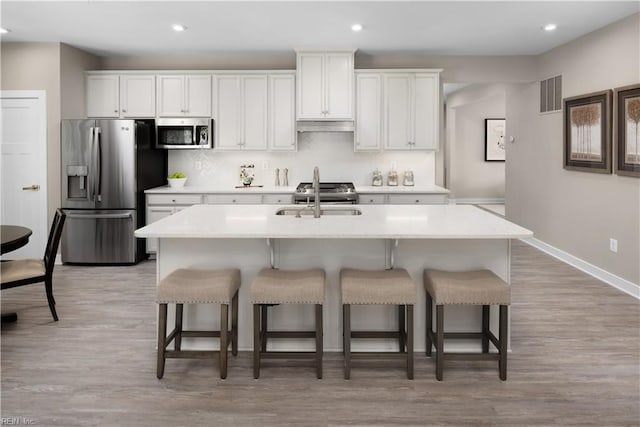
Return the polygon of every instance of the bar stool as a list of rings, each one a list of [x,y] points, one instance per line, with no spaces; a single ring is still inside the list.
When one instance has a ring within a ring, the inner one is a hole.
[[[350,378],[352,356],[367,358],[396,356],[406,360],[407,377],[413,380],[413,368],[414,326],[413,311],[417,298],[416,289],[408,272],[403,269],[377,270],[376,271],[349,269],[342,269],[341,274],[341,291],[343,311],[344,369],[344,379]],[[398,305],[398,331],[351,331],[351,305],[391,305]],[[399,342],[399,352],[351,352],[351,338],[397,338]]]
[[[452,272],[426,269],[424,273],[424,284],[426,292],[426,356],[431,357],[433,343],[436,349],[436,377],[440,382],[443,376],[443,366],[445,358],[450,359],[498,360],[500,380],[506,380],[507,374],[508,307],[511,302],[510,286],[489,270],[483,270]],[[482,331],[475,333],[444,333],[444,305],[466,305],[482,305]],[[482,338],[482,353],[471,354],[463,353],[443,352],[444,338],[458,339],[471,338]],[[499,340],[490,330],[490,305],[499,305]],[[436,333],[432,329],[432,305],[434,301],[436,306]],[[489,354],[489,340],[498,349],[498,353]]]
[[[225,379],[227,375],[227,352],[229,344],[229,334],[231,339],[232,353],[236,357],[238,349],[238,290],[240,286],[240,271],[236,269],[208,270],[184,269],[177,269],[159,282],[157,290],[157,302],[159,306],[157,373],[159,379],[163,377],[166,358],[210,358],[219,355],[220,378]],[[183,304],[221,304],[220,327],[218,331],[183,331]],[[220,337],[220,351],[181,350],[182,337]],[[167,306],[170,303],[176,304],[175,329],[167,336]],[[228,305],[232,304],[231,315],[231,331],[228,331]],[[174,350],[166,350],[172,340],[174,343]]]
[[[250,293],[250,299],[253,306],[254,350],[254,378],[259,378],[261,359],[292,358],[308,358],[315,359],[316,373],[318,379],[322,379],[323,335],[323,308],[325,293],[325,272],[321,269],[299,270],[299,271],[264,268],[258,273],[251,286]],[[315,304],[315,331],[268,331],[268,324],[267,307],[282,304]],[[288,352],[284,351],[267,351],[267,342],[269,338],[283,339],[288,338],[315,338],[315,351]]]

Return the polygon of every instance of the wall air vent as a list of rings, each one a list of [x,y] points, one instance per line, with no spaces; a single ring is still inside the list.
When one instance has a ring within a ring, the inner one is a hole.
[[[540,113],[559,111],[562,109],[562,75],[556,76],[540,81]]]

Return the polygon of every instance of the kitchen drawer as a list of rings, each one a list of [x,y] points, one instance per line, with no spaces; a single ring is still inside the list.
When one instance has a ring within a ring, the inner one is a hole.
[[[385,204],[386,202],[386,195],[384,194],[359,194],[359,203],[362,204]]]
[[[445,204],[448,197],[444,194],[390,194],[388,203],[391,204]]]
[[[206,196],[206,203],[209,204],[262,204],[262,195],[258,194],[212,194]]]
[[[147,204],[152,205],[185,205],[202,204],[202,195],[198,194],[148,194],[147,197]]]
[[[262,204],[293,204],[293,198],[292,194],[264,194],[262,200]]]

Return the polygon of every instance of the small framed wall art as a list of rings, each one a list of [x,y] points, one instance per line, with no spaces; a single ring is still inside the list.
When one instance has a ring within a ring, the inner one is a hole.
[[[485,121],[485,161],[505,161],[505,118],[487,118]]]
[[[615,129],[616,151],[616,173],[619,175],[640,177],[640,84],[622,87],[615,89],[615,99],[616,121]]]
[[[611,152],[611,108],[612,90],[603,91],[564,99],[563,137],[564,141],[564,169],[601,173],[611,173],[612,169]]]

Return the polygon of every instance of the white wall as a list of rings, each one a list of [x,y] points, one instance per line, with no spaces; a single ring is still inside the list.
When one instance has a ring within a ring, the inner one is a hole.
[[[447,114],[447,184],[451,192],[450,197],[454,199],[505,199],[505,162],[485,162],[485,118],[505,118],[506,85],[493,85],[481,84],[468,86],[449,95],[446,102]]]
[[[289,184],[294,186],[303,181],[311,181],[314,165],[319,167],[321,181],[342,181],[353,182],[357,185],[370,185],[373,170],[378,167],[385,176],[384,183],[392,161],[396,162],[398,173],[408,169],[414,170],[415,185],[434,185],[434,152],[353,152],[353,133],[343,132],[307,132],[299,134],[298,145],[298,152],[285,153],[255,152],[217,152],[213,150],[192,150],[182,151],[174,150],[169,152],[169,173],[180,171],[186,174],[189,178],[188,184],[227,187],[239,184],[239,168],[241,164],[254,163],[256,171],[255,185],[273,186],[275,181],[275,169],[289,168]],[[263,171],[262,166],[264,161],[268,162],[268,169]],[[201,162],[202,170],[196,170],[196,162]]]
[[[538,239],[633,283],[640,284],[640,179],[615,175],[563,170],[563,134],[562,113],[538,114],[539,89],[537,82],[520,89],[514,89],[507,95],[507,135],[513,135],[517,140],[507,148],[506,211],[508,218],[532,230]],[[640,15],[636,14],[566,44],[539,57],[537,71],[539,79],[562,73],[564,98],[636,83],[640,82]],[[609,250],[609,238],[618,239],[618,254]]]

